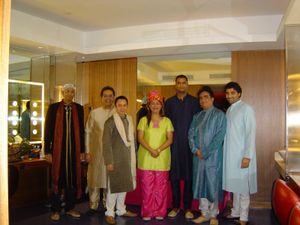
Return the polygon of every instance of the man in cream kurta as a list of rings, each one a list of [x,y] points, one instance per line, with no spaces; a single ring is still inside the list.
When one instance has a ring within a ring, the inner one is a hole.
[[[97,108],[91,111],[88,120],[86,124],[85,132],[86,136],[86,147],[87,159],[89,163],[88,167],[87,178],[89,192],[90,210],[97,210],[98,208],[100,197],[100,188],[106,189],[106,169],[103,158],[102,141],[103,131],[105,122],[115,111],[113,104],[115,93],[114,88],[107,86],[102,89],[100,94],[102,103],[102,107]]]
[[[225,86],[226,98],[231,105],[226,113],[227,121],[227,127],[224,145],[223,177],[223,189],[229,192],[233,192],[233,207],[231,213],[230,218],[234,218],[239,217],[239,223],[242,225],[246,225],[248,220],[249,207],[250,203],[250,194],[257,193],[257,180],[256,157],[255,143],[256,125],[254,112],[251,106],[240,100],[242,91],[240,85],[234,82],[230,82]]]

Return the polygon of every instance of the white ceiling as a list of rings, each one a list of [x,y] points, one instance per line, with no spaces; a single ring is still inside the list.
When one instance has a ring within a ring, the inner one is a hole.
[[[182,54],[205,52],[283,48],[282,27],[282,21],[290,3],[298,0],[153,0],[12,0],[12,11],[11,42],[13,47],[23,49],[30,49],[34,51],[39,47],[36,54],[55,54],[65,52],[78,52],[78,61],[141,56]]]
[[[90,31],[149,24],[165,23],[169,22],[217,18],[234,17],[262,16],[269,15],[283,15],[288,5],[289,0],[12,0],[12,8],[45,19],[76,29],[84,31]]]
[[[266,49],[284,49],[283,26],[288,18],[293,23],[299,19],[300,0],[12,0],[11,37],[11,49],[21,56],[36,57],[42,55],[49,55],[65,53],[71,53],[75,55],[76,61],[88,61],[115,58],[139,57],[139,78],[142,83],[167,83],[171,81],[163,81],[164,77],[168,77],[180,72],[200,77],[206,77],[212,74],[230,74],[230,51]],[[227,82],[219,78],[219,82]]]

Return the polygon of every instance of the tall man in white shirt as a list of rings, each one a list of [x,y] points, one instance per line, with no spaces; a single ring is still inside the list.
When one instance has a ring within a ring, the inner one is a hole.
[[[250,200],[250,194],[257,193],[257,180],[256,157],[255,141],[256,131],[256,126],[255,115],[252,107],[247,104],[240,99],[241,98],[242,90],[239,84],[235,82],[230,82],[225,86],[226,98],[231,105],[227,111],[226,115],[227,119],[227,127],[224,144],[223,173],[223,189],[229,192],[233,192],[233,207],[231,213],[228,217],[231,218],[239,218],[239,224],[246,225],[248,220]]]

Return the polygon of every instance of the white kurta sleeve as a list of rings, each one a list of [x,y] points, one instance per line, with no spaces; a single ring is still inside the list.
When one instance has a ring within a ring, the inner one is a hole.
[[[246,158],[252,159],[255,154],[254,154],[256,147],[255,143],[256,135],[256,125],[255,114],[252,108],[251,107],[247,107],[247,109],[245,113],[245,137],[245,147],[243,156]]]
[[[88,119],[86,123],[85,130],[85,145],[86,153],[89,153],[90,151],[90,136],[93,129],[94,123],[94,115],[92,110],[89,115]]]

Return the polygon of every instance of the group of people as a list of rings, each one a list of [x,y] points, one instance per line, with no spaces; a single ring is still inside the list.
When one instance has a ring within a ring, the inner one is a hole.
[[[137,178],[142,190],[141,216],[144,221],[150,221],[153,217],[157,220],[162,220],[166,217],[175,218],[181,210],[181,187],[183,194],[183,201],[184,217],[196,223],[201,223],[209,221],[211,225],[218,224],[219,203],[223,201],[223,190],[233,193],[233,207],[228,219],[237,219],[241,225],[247,224],[250,201],[250,194],[257,192],[255,144],[255,118],[253,109],[241,100],[242,90],[238,83],[230,82],[225,87],[226,99],[231,105],[225,114],[214,106],[214,93],[209,86],[201,87],[196,98],[188,94],[188,78],[184,75],[178,75],[175,80],[176,94],[165,101],[159,91],[153,90],[148,93],[146,101],[147,109],[144,116],[138,121],[137,128],[138,151],[136,157],[136,144],[134,136],[135,129],[131,117],[127,114],[128,104],[128,99],[124,96],[115,97],[115,90],[108,85],[102,89],[100,95],[102,102],[102,107],[92,110],[88,118],[85,129],[83,119],[83,107],[73,101],[75,93],[75,86],[68,84],[63,86],[63,101],[49,105],[46,119],[44,147],[47,159],[52,161],[52,187],[53,193],[51,197],[52,210],[51,219],[55,221],[60,220],[61,202],[63,196],[66,203],[65,208],[66,214],[76,218],[80,218],[80,213],[74,209],[76,198],[81,196],[81,160],[85,159],[89,163],[87,176],[89,196],[89,206],[92,211],[97,210],[101,197],[104,201],[106,209],[105,220],[107,224],[116,224],[115,213],[119,216],[136,217],[137,214],[126,209],[125,202],[126,193],[136,188]],[[194,198],[199,199],[201,215],[195,219],[191,209],[191,203]],[[167,194],[169,179],[172,187],[172,209],[167,213]]]

